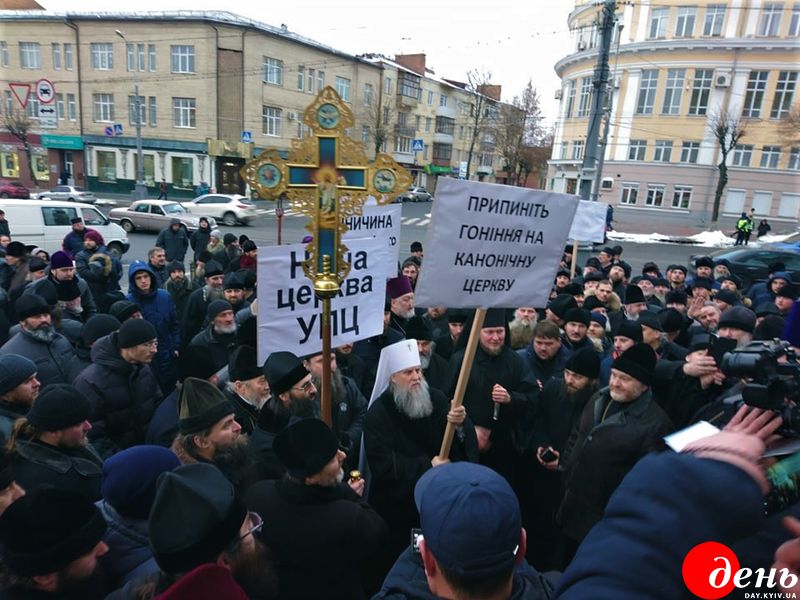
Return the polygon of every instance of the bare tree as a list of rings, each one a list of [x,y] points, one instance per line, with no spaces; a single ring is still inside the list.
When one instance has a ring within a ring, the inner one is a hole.
[[[718,165],[719,176],[715,193],[711,222],[718,222],[721,199],[728,180],[727,157],[746,133],[744,123],[736,116],[724,109],[717,113],[709,115],[708,124],[719,146],[721,155]]]
[[[508,176],[507,183],[511,185],[524,185],[525,178],[520,176],[523,170],[523,155],[526,148],[538,144],[542,137],[542,118],[538,94],[530,79],[521,97],[514,97],[511,104],[501,106],[501,118],[496,127],[497,133],[497,144],[505,163]]]
[[[35,174],[33,168],[31,148],[29,139],[33,125],[32,120],[26,115],[24,111],[14,110],[8,110],[3,113],[3,126],[15,137],[22,143],[26,155],[28,171],[30,175],[30,181],[35,184]]]
[[[520,180],[524,183],[532,173],[540,173],[538,185],[543,188],[543,181],[542,174],[546,173],[548,161],[552,153],[552,134],[544,134],[537,140],[535,145],[527,145],[522,148],[519,161],[519,170]]]
[[[778,131],[781,138],[784,142],[790,145],[800,144],[800,108],[796,107],[789,111],[789,113],[780,119],[778,126]]]
[[[469,118],[469,147],[467,157],[466,180],[470,177],[472,159],[475,152],[476,142],[484,137],[484,134],[496,124],[497,118],[496,114],[495,101],[487,96],[484,91],[491,83],[491,72],[482,72],[472,69],[467,74],[467,90],[473,93],[473,102]]]
[[[384,96],[381,91],[377,96],[372,98],[371,102],[367,105],[363,106],[361,113],[361,117],[363,121],[369,128],[370,137],[375,155],[381,152],[381,148],[385,142],[389,140],[392,134],[393,124],[393,116],[395,112],[389,97]]]

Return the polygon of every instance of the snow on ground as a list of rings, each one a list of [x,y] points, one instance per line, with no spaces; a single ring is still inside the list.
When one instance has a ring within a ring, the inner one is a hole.
[[[702,247],[722,248],[733,246],[736,239],[718,230],[701,232],[694,235],[685,237],[677,236],[670,236],[658,233],[644,234],[637,234],[614,231],[608,233],[609,240],[644,244],[657,243],[675,243],[690,244]],[[793,233],[775,235],[766,235],[759,239],[751,238],[749,245],[756,246],[766,243],[782,242]]]

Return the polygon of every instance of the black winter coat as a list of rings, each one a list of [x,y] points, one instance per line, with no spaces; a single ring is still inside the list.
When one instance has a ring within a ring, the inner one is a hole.
[[[93,364],[80,373],[72,384],[92,402],[91,429],[88,436],[101,456],[105,457],[131,446],[144,443],[146,429],[153,415],[155,407],[163,399],[158,383],[149,365],[145,364],[132,364],[124,361],[116,347],[116,332],[96,340],[91,352]]]
[[[190,342],[187,355],[191,356],[194,353],[202,353],[214,366],[216,371],[228,365],[230,354],[237,347],[237,337],[235,333],[219,335],[213,332],[213,324],[208,326],[195,336]]]
[[[562,454],[561,463],[565,471],[565,495],[558,513],[564,535],[577,542],[581,542],[591,528],[601,519],[608,501],[625,476],[642,457],[662,446],[661,438],[672,431],[673,427],[667,416],[654,400],[649,389],[632,402],[620,406],[621,410],[603,420],[602,416],[610,400],[608,387],[597,392],[587,404],[581,416],[578,428]]]
[[[186,231],[186,227],[181,226],[176,233],[170,225],[159,232],[155,245],[164,249],[167,261],[175,261],[183,262],[189,245],[189,238]]]
[[[384,544],[387,532],[386,524],[378,513],[344,483],[334,487],[309,486],[285,479],[277,481],[255,483],[246,495],[247,508],[264,516],[264,526],[261,536],[273,552],[278,563],[280,597],[289,600],[317,600],[321,598],[338,598],[354,600],[365,598],[361,577]]]
[[[60,489],[73,491],[84,495],[93,502],[101,498],[102,460],[91,446],[87,446],[74,449],[58,448],[37,440],[19,440],[12,455],[12,462],[16,482],[29,493],[38,488],[45,487],[56,487]]]

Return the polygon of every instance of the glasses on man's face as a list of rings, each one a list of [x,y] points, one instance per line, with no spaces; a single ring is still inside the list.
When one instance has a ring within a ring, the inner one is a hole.
[[[247,537],[259,531],[263,528],[263,519],[257,512],[248,511],[246,518],[249,524],[247,531],[241,535],[228,546],[229,550],[235,548]]]
[[[315,389],[314,383],[310,380],[299,386],[295,386],[291,389],[294,389],[300,391],[309,392],[313,389]]]

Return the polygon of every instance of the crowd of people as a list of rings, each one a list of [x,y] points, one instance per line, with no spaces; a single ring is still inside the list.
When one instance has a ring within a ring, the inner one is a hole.
[[[382,334],[308,357],[274,351],[262,364],[257,357],[256,245],[244,236],[220,235],[205,218],[191,235],[176,221],[163,230],[146,256],[130,263],[124,291],[123,268],[99,235],[77,219],[59,251],[50,254],[14,241],[11,223],[0,268],[0,599],[278,598],[489,598],[613,597],[676,597],[683,554],[704,538],[741,542],[741,566],[768,568],[777,543],[795,538],[776,525],[781,514],[758,520],[766,487],[760,454],[785,434],[778,414],[742,404],[743,381],[722,370],[722,353],[762,340],[800,348],[800,286],[780,263],[771,265],[769,279],[746,288],[725,262],[700,257],[692,265],[647,263],[636,275],[617,247],[605,247],[572,272],[571,245],[565,249],[547,305],[487,310],[461,403],[453,400],[473,321],[472,310],[415,306],[414,289],[425,258],[419,241],[387,284]],[[665,451],[664,436],[703,419],[725,431],[676,453]],[[330,427],[322,419],[319,397],[326,360],[330,362],[332,399]],[[611,554],[631,562],[648,553],[663,559],[640,571],[604,565]],[[635,592],[660,579],[667,582],[651,595]],[[727,494],[714,498],[705,480],[711,477]],[[782,560],[795,570],[800,562],[789,547]],[[452,445],[441,447],[447,428],[454,430]]]

